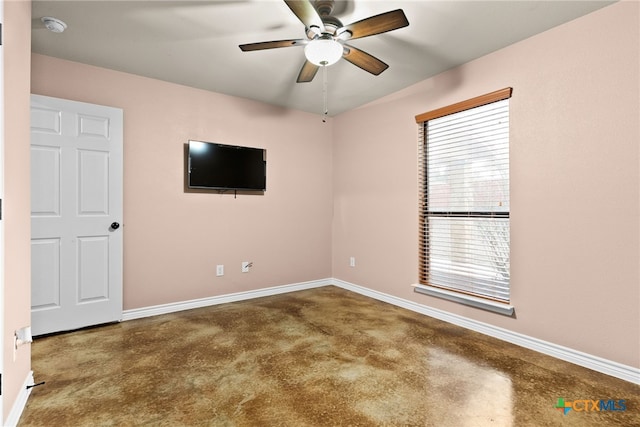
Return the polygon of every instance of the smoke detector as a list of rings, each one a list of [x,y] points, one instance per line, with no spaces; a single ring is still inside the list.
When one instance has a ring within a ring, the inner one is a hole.
[[[61,33],[67,28],[67,24],[64,22],[56,18],[52,17],[42,17],[41,20],[47,29],[55,33]]]

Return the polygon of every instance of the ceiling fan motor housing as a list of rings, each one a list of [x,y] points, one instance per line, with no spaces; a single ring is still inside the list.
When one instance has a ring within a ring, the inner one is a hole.
[[[324,25],[324,32],[321,33],[319,28],[316,27],[306,28],[306,33],[307,37],[311,40],[318,36],[325,34],[332,36],[336,36],[336,31],[343,26],[342,22],[337,18],[330,16],[322,16],[321,18]]]

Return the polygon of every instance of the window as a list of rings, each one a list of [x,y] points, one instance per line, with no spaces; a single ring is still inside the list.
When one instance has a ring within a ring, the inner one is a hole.
[[[420,224],[419,234],[420,288],[435,290],[437,296],[455,295],[452,299],[466,301],[488,300],[508,305],[510,298],[509,149],[509,102],[511,87],[487,95],[417,116],[416,120],[420,125]]]

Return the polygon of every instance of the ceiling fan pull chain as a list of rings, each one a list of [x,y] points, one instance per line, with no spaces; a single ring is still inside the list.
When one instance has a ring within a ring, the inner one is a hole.
[[[323,122],[326,122],[326,119],[328,115],[328,88],[327,69],[327,65],[322,65],[323,73]]]

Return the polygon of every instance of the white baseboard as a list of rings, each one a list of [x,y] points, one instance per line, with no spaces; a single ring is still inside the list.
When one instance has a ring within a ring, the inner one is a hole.
[[[618,378],[640,385],[640,369],[605,359],[569,348],[458,315],[400,298],[341,280],[328,278],[318,280],[211,297],[175,303],[166,304],[124,311],[122,321],[130,320],[191,309],[256,298],[331,285],[348,290],[459,326],[566,361]]]
[[[204,298],[180,302],[127,310],[123,311],[122,321],[125,321],[186,310],[239,301],[274,295],[319,287],[331,285],[332,279],[321,279],[319,280],[304,282],[249,291]]]
[[[28,385],[34,384],[33,371],[30,371],[27,376],[13,405],[5,422],[4,426],[9,427],[13,427],[17,426],[17,425],[26,405],[28,398],[31,393],[32,388],[27,388]]]
[[[332,284],[345,289],[422,314],[496,338],[514,344],[602,373],[640,385],[640,369],[612,361],[559,345],[505,329],[420,304],[337,279],[332,279]]]

